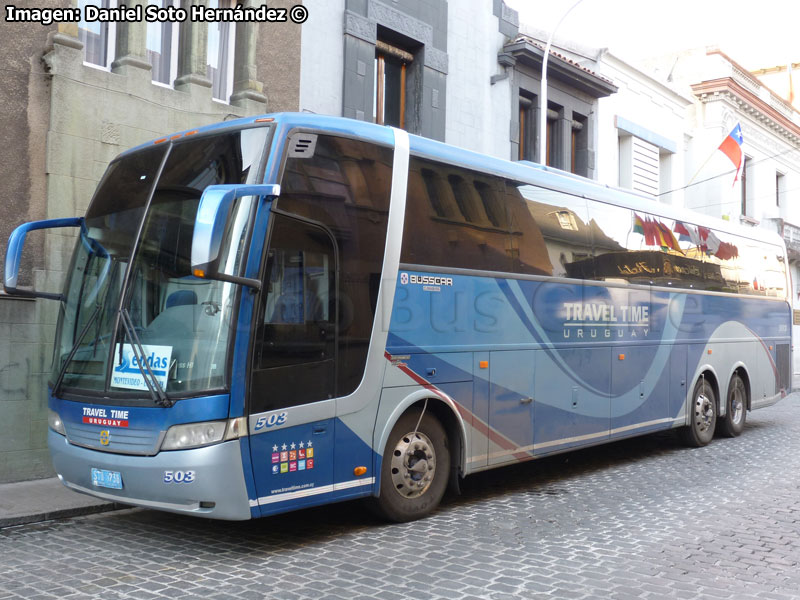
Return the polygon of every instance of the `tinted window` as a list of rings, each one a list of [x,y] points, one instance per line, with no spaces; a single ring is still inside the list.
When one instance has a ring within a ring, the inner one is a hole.
[[[281,194],[277,204],[280,209],[321,223],[332,233],[337,247],[340,274],[337,303],[338,316],[337,384],[336,395],[343,396],[355,391],[362,378],[375,314],[384,253],[392,172],[392,150],[369,143],[339,137],[318,135],[314,155],[287,159],[281,184]]]
[[[410,161],[405,224],[401,261],[410,264],[586,279],[620,283],[631,283],[725,292],[785,296],[785,266],[779,249],[730,234],[649,213],[603,203],[561,192],[418,158],[413,156]]]
[[[268,255],[266,273],[254,354],[253,383],[251,395],[253,413],[333,398],[335,391],[335,257],[333,241],[323,228],[279,215],[273,215],[272,233]]]
[[[536,224],[546,245],[552,275],[560,277],[580,277],[583,267],[592,255],[591,238],[585,199],[561,192],[524,184],[517,184],[518,193],[524,198],[527,210]],[[525,268],[527,262],[523,261],[521,272],[532,272]],[[528,230],[525,234],[526,239],[530,237],[532,232]]]
[[[460,168],[412,157],[410,162],[405,223],[401,261],[406,263],[509,272],[513,270],[513,254],[510,237],[508,209],[503,199],[504,189],[501,179]]]

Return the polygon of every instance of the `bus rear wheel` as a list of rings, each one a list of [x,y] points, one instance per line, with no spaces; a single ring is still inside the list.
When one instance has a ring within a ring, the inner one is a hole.
[[[740,435],[744,428],[746,420],[746,407],[747,395],[744,382],[738,373],[734,373],[731,378],[728,388],[728,393],[726,405],[726,415],[718,423],[721,434],[731,438]]]
[[[702,376],[696,383],[689,408],[690,414],[690,424],[683,428],[683,437],[686,444],[693,447],[701,447],[706,445],[713,439],[717,417],[717,407],[715,394],[712,386]]]
[[[411,410],[404,414],[395,425],[389,437],[382,462],[381,473],[380,495],[376,500],[376,508],[381,515],[393,521],[400,522],[412,521],[428,515],[437,507],[446,489],[451,460],[447,435],[439,420],[429,413],[422,414],[420,410]]]

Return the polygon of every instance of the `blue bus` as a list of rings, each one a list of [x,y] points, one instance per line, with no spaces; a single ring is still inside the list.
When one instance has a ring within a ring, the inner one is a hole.
[[[531,163],[503,161],[378,125],[310,114],[277,114],[222,123],[169,136],[125,152],[108,166],[84,217],[26,223],[8,241],[4,283],[8,293],[55,299],[60,306],[49,395],[49,445],[58,477],[71,489],[117,502],[218,519],[246,519],[366,496],[386,518],[402,522],[426,516],[466,474],[660,430],[679,429],[689,446],[704,446],[717,434],[733,437],[743,432],[748,411],[775,403],[790,390],[791,316],[785,246],[776,234],[741,228]],[[25,238],[32,229],[72,228],[77,238],[63,294],[38,292],[22,285],[18,268]]]

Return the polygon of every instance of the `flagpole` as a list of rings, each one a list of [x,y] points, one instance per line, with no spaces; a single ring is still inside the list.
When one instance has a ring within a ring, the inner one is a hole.
[[[741,145],[742,142],[741,127],[738,123],[731,132],[716,149],[712,151],[704,162],[689,181],[686,187],[689,187],[695,180],[699,174],[712,158],[717,150],[721,150],[730,158],[732,162],[736,163],[737,161],[729,153],[729,149],[725,146],[728,139],[730,138],[734,140],[738,146],[737,148],[741,157],[737,166],[736,173],[734,180],[734,185],[738,178],[739,170],[741,167],[742,158]],[[734,133],[738,134],[738,139],[733,137]]]
[[[691,186],[694,181],[703,169],[710,161],[711,159],[720,148],[715,148],[708,156],[704,163],[700,166],[696,172],[686,185],[686,187]]]

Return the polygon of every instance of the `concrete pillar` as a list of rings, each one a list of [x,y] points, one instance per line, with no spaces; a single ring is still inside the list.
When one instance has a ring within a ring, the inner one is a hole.
[[[83,43],[79,40],[78,23],[72,22],[58,22],[56,31],[49,32],[47,45],[48,49],[52,48],[56,44],[78,50],[83,50]],[[73,8],[77,8],[77,4],[78,0],[71,0],[69,5]]]
[[[212,82],[207,76],[207,60],[208,26],[206,22],[194,22],[187,20],[180,24],[178,74],[174,89],[189,92],[194,85],[211,90]],[[195,4],[207,6],[209,0],[196,0]]]
[[[571,111],[564,109],[563,113],[557,121],[556,132],[556,136],[558,139],[556,147],[557,157],[555,166],[569,172],[571,168],[572,128],[572,115]]]
[[[111,65],[112,72],[124,75],[132,75],[133,70],[151,71],[151,66],[147,58],[146,49],[147,27],[146,21],[139,22],[117,22],[115,58]],[[140,4],[143,10],[147,3],[145,0],[131,0],[128,6],[132,8]]]
[[[231,104],[245,108],[249,104],[254,103],[265,105],[267,100],[263,93],[263,85],[257,78],[256,55],[259,25],[251,22],[241,22],[236,25],[233,79],[233,92],[231,96]],[[242,4],[246,7],[256,7],[256,0],[247,0]],[[257,107],[266,110],[266,106]]]

